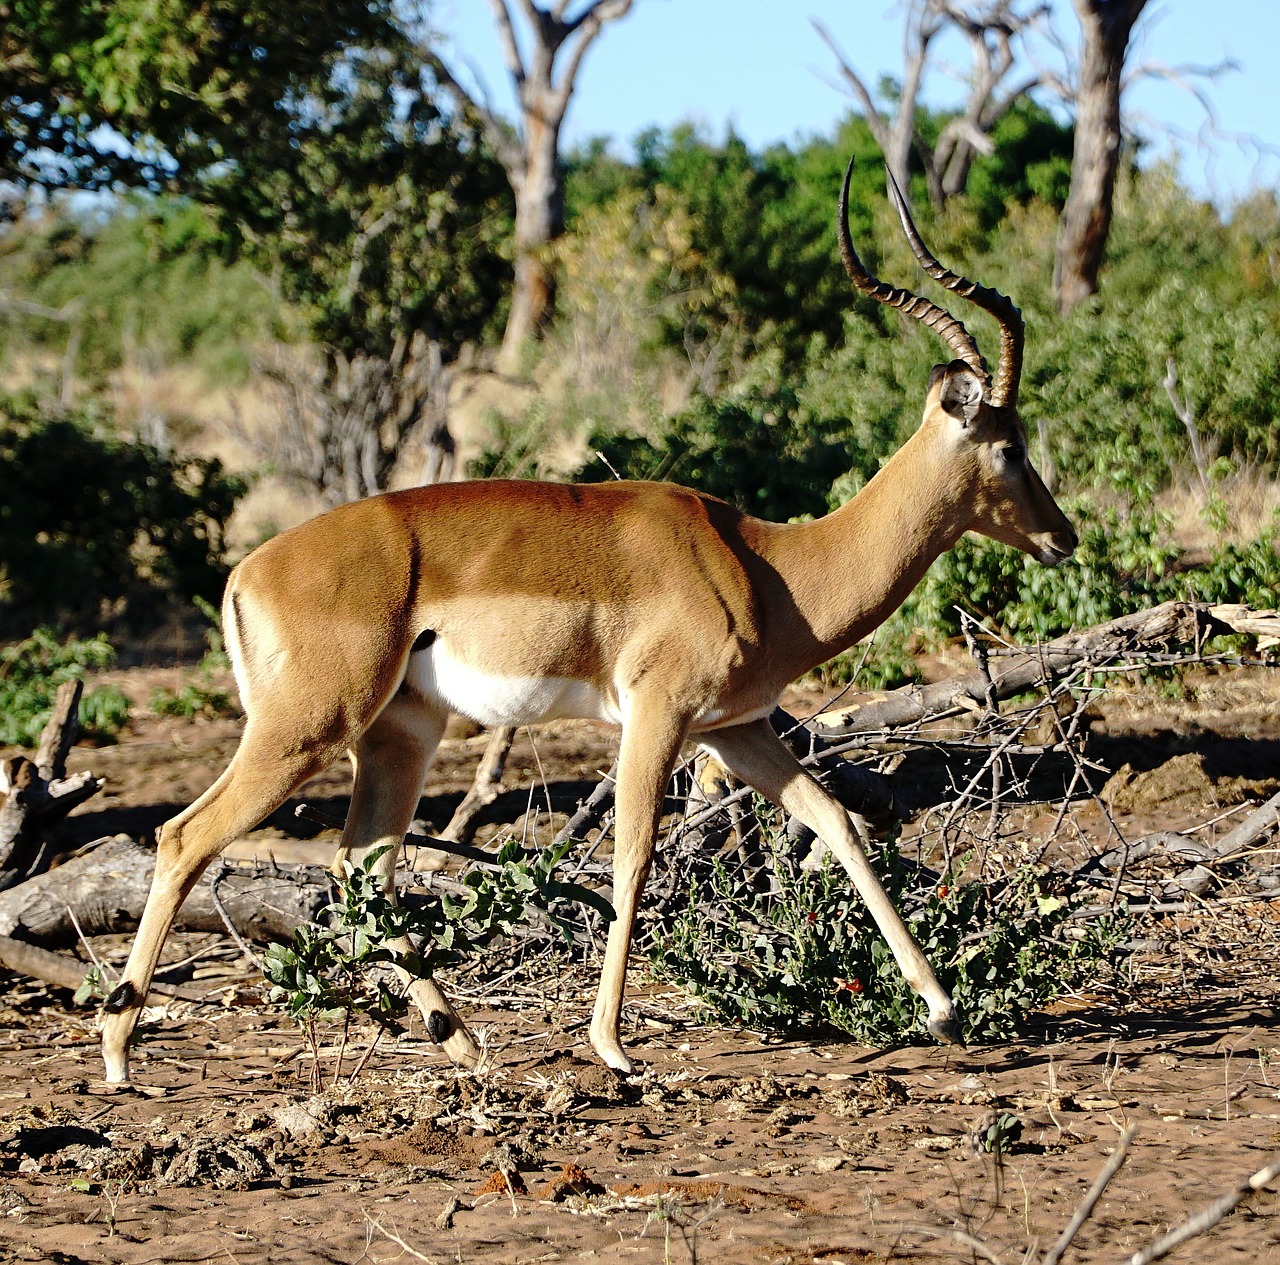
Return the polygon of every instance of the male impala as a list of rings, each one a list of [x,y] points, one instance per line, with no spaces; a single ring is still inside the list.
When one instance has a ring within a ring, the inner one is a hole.
[[[682,745],[691,736],[743,780],[810,826],[844,864],[912,987],[928,1003],[930,1032],[943,1041],[958,1036],[952,1003],[867,862],[848,814],[793,758],[766,721],[786,684],[865,637],[899,605],[933,561],[967,530],[979,531],[1053,565],[1072,554],[1077,536],[1031,466],[1016,405],[1023,341],[1022,319],[1010,300],[946,271],[921,243],[899,191],[891,190],[906,234],[922,267],[948,288],[995,315],[1003,334],[995,383],[964,326],[931,301],[881,283],[862,267],[848,235],[849,166],[837,205],[841,253],[856,288],[920,320],[947,343],[956,359],[931,371],[921,427],[854,500],[819,522],[779,525],[755,519],[710,496],[673,485],[630,482],[583,486],[497,481],[414,488],[340,507],[265,543],[235,569],[223,603],[224,629],[248,721],[230,766],[197,802],[162,828],[152,889],[123,978],[104,1006],[103,1047],[108,1082],[128,1080],[127,1046],[173,916],[207,863],[345,751],[354,754],[355,782],[338,860],[402,841],[451,712],[494,727],[568,716],[606,720],[622,726],[616,790],[615,906],[589,1038],[604,1063],[625,1072],[633,1067],[619,1041],[619,1019],[636,908],[649,870],[665,786]],[[409,988],[432,1036],[458,1064],[474,1064],[479,1048],[433,980],[419,980]],[[395,848],[378,863],[390,886]]]

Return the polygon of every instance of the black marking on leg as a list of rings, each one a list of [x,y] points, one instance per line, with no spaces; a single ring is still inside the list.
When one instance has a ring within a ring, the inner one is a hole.
[[[137,993],[133,984],[127,980],[116,987],[103,1003],[103,1012],[110,1014],[118,1014],[133,1008],[137,1005]]]
[[[417,636],[412,644],[410,652],[412,654],[429,648],[437,638],[437,633],[431,629],[425,629]]]
[[[449,1016],[439,1010],[432,1010],[427,1019],[427,1031],[431,1041],[441,1045],[450,1035],[453,1030],[453,1024]]]

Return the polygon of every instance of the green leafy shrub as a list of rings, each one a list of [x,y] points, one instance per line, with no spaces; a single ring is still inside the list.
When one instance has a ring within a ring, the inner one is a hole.
[[[387,895],[374,867],[387,849],[374,850],[359,866],[347,862],[344,878],[337,883],[338,899],[322,912],[323,925],[305,925],[296,931],[293,945],[273,944],[264,955],[263,969],[274,1000],[283,1002],[287,1012],[302,1028],[316,1056],[314,1082],[319,1085],[317,1024],[342,1019],[345,1029],[354,1015],[363,1014],[381,1027],[395,1027],[406,1011],[405,995],[369,969],[381,965],[398,966],[417,979],[477,955],[498,936],[510,935],[536,911],[551,920],[568,940],[570,934],[556,907],[569,900],[585,904],[609,921],[615,916],[611,906],[596,891],[559,879],[555,874],[574,842],[529,853],[512,839],[495,854],[496,869],[471,869],[460,879],[465,893],[421,902],[398,904]],[[412,935],[417,950],[401,951],[394,942]]]
[[[978,1137],[978,1143],[982,1150],[990,1154],[999,1155],[1007,1154],[1020,1139],[1023,1132],[1023,1123],[1019,1118],[1007,1112],[1000,1112],[996,1117]]]
[[[87,672],[104,669],[114,661],[115,652],[102,635],[88,640],[60,641],[52,630],[42,628],[18,643],[0,648],[0,744],[34,747],[50,715],[58,687],[68,680],[83,679]],[[129,721],[129,703],[116,686],[97,687],[82,695],[78,716],[80,727],[85,736],[106,740],[117,735]]]
[[[188,201],[133,195],[106,218],[53,215],[8,227],[0,248],[0,287],[74,316],[71,322],[30,321],[0,323],[0,350],[13,354],[33,346],[62,354],[68,338],[74,337],[74,369],[93,382],[133,360],[149,366],[194,365],[219,384],[240,383],[248,379],[255,348],[272,337],[287,336],[298,322],[265,279],[246,263],[225,263],[225,244],[208,210]]]
[[[1273,523],[1252,541],[1241,543],[1221,543],[1207,562],[1179,573],[1174,579],[1187,595],[1203,601],[1217,603],[1241,602],[1263,609],[1275,607],[1280,597],[1280,520]]]
[[[1167,538],[1167,522],[1153,510],[1124,515],[1113,509],[1099,510],[1083,500],[1066,506],[1081,539],[1073,558],[1057,568],[1046,568],[1020,551],[970,533],[934,563],[906,606],[912,621],[937,636],[948,637],[961,633],[961,610],[1016,637],[1033,640],[1057,637],[1073,629],[1102,622],[1172,596],[1170,575],[1182,551]]]
[[[693,990],[719,1020],[758,1029],[789,1031],[828,1026],[874,1046],[926,1039],[927,1008],[912,992],[844,870],[829,862],[817,872],[801,872],[776,842],[771,847],[774,890],[760,893],[740,871],[715,862],[705,888],[691,888],[687,904],[652,956],[657,972]],[[994,881],[951,874],[942,878],[908,865],[888,843],[872,857],[878,873],[956,1004],[966,1041],[989,1042],[1014,1036],[1025,1018],[1083,979],[1095,976],[1122,935],[1122,920],[1078,926],[1070,922],[1071,900],[1050,890],[1050,879],[1025,862]],[[707,918],[707,909],[721,910],[722,917]]]
[[[756,516],[777,521],[823,513],[830,483],[846,468],[846,455],[839,424],[799,412],[794,393],[787,387],[771,390],[752,387],[714,399],[699,396],[686,411],[674,417],[657,440],[603,429],[591,433],[588,443],[600,455],[583,469],[579,477],[590,480],[608,479],[612,472],[623,478],[670,480],[718,496]]]
[[[0,623],[20,632],[42,622],[84,629],[108,620],[137,625],[156,618],[167,601],[219,596],[227,571],[224,558],[226,524],[246,485],[214,460],[166,455],[144,442],[119,437],[106,419],[89,410],[73,415],[49,415],[30,396],[0,397],[0,458],[11,475],[0,508],[0,567],[7,583],[0,595]]]
[[[147,702],[148,710],[157,715],[191,719],[199,717],[213,718],[237,715],[237,708],[231,692],[217,685],[204,667],[202,662],[176,692],[161,686],[153,691]]]

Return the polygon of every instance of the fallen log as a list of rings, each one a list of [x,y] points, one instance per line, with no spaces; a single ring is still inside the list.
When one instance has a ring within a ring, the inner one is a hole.
[[[908,686],[874,695],[815,717],[807,727],[831,740],[925,722],[987,706],[989,702],[1044,687],[1081,666],[1107,667],[1128,655],[1161,652],[1188,645],[1200,647],[1213,636],[1239,631],[1265,639],[1280,634],[1280,615],[1275,611],[1259,612],[1237,604],[1216,606],[1173,600],[1027,649],[1009,653],[989,652],[988,668],[924,686]]]
[[[81,987],[89,970],[89,965],[76,959],[7,937],[0,937],[0,966],[51,985],[75,991]],[[201,1004],[209,1004],[209,999],[203,994],[194,990],[153,981],[146,1000],[148,1004],[161,1004],[166,1000],[174,998]]]
[[[0,935],[48,948],[67,948],[81,937],[134,931],[141,917],[155,864],[155,849],[119,835],[73,857],[55,869],[0,893]],[[260,943],[288,940],[299,925],[312,920],[333,897],[329,874],[315,867],[246,866],[226,868],[217,879],[207,870],[179,911],[175,927],[190,931],[226,931],[228,920],[243,939]]]
[[[1174,860],[1192,863],[1163,884],[1163,895],[1170,896],[1182,893],[1201,894],[1211,888],[1216,874],[1214,866],[1237,859],[1280,821],[1280,792],[1256,808],[1215,844],[1207,844],[1177,831],[1159,831],[1122,845],[1088,861],[1075,872],[1082,877],[1096,869],[1124,872],[1130,865],[1153,856],[1165,856]],[[1254,881],[1265,887],[1276,885],[1271,873],[1250,864]]]
[[[1272,827],[1280,823],[1280,791],[1253,811],[1214,846],[1214,854],[1219,859],[1224,859],[1244,849],[1253,843]]]
[[[898,818],[890,779],[840,758],[841,739],[900,728],[986,708],[996,701],[1051,684],[1081,666],[1108,667],[1128,656],[1166,652],[1183,645],[1199,648],[1213,636],[1234,632],[1254,635],[1262,647],[1280,640],[1280,612],[1258,611],[1240,604],[1215,605],[1173,601],[1076,632],[1029,649],[1005,653],[989,650],[985,668],[937,683],[876,693],[802,722],[777,708],[769,720],[806,767],[817,767],[823,780],[847,809],[862,816],[877,830]],[[584,803],[560,836],[581,835],[601,821],[612,804],[612,771]],[[686,827],[695,827],[719,807],[715,804],[693,815]],[[727,804],[744,792],[734,791],[722,802]]]

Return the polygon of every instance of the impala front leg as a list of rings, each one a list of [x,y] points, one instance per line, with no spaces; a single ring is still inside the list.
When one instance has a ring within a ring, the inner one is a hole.
[[[603,1062],[619,1072],[632,1072],[633,1065],[620,1043],[620,1018],[636,912],[650,868],[667,784],[687,730],[688,718],[663,706],[649,706],[634,701],[623,729],[617,773],[613,905],[617,916],[610,926],[597,997],[589,1032],[591,1045]]]
[[[924,953],[896,910],[871,866],[844,807],[802,767],[765,720],[700,736],[700,741],[737,776],[810,827],[841,861],[891,950],[910,988],[925,1000],[929,1007],[928,1032],[943,1043],[963,1043],[952,1001],[942,987]]]

